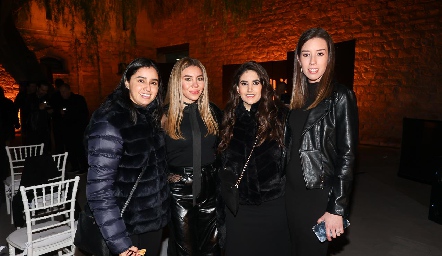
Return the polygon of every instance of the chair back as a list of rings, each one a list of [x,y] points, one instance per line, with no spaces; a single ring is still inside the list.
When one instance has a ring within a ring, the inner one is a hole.
[[[51,182],[58,181],[64,181],[65,177],[66,161],[67,163],[68,152],[67,152],[60,154],[56,154],[52,155],[54,161],[60,174],[60,175],[54,178],[48,180]]]
[[[74,250],[73,242],[75,235],[74,215],[75,207],[76,193],[78,188],[79,176],[77,176],[73,179],[54,182],[35,186],[25,187],[21,186],[20,191],[23,202],[26,221],[27,245],[28,254],[39,251],[35,254],[45,253],[56,250],[58,248],[71,247],[72,254]]]
[[[12,196],[18,188],[17,186],[20,181],[20,175],[23,169],[25,160],[28,157],[37,156],[43,154],[44,145],[42,142],[41,144],[22,146],[17,146],[11,147],[7,146],[5,147],[7,154],[9,162],[11,179],[10,184]]]

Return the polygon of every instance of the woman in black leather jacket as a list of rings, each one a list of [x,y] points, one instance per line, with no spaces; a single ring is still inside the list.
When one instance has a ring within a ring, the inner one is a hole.
[[[353,177],[358,137],[358,115],[355,95],[352,91],[342,85],[332,82],[335,57],[334,43],[328,33],[320,28],[314,28],[306,31],[300,37],[295,54],[294,86],[290,105],[291,111],[287,120],[286,143],[289,152],[287,168],[286,202],[292,245],[292,255],[300,256],[309,255],[326,255],[328,243],[320,243],[312,230],[312,226],[324,221],[328,241],[344,233],[343,218],[347,218]]]
[[[162,228],[167,224],[170,217],[168,194],[169,193],[166,174],[166,160],[165,135],[160,126],[162,107],[161,93],[162,85],[157,67],[150,59],[140,58],[134,60],[128,65],[118,86],[113,93],[109,95],[103,104],[94,112],[85,134],[87,142],[88,160],[89,167],[86,190],[87,201],[103,236],[112,254],[127,255],[135,255],[130,252],[137,252],[139,248],[146,248],[149,255],[157,255],[161,246]],[[145,166],[145,170],[122,217],[120,213],[138,177]]]
[[[186,57],[179,60],[174,66],[170,76],[166,98],[166,110],[163,119],[163,126],[166,133],[166,142],[170,189],[171,207],[171,221],[169,225],[170,234],[168,246],[168,256],[189,256],[193,255],[204,256],[216,256],[221,254],[217,238],[218,231],[216,225],[216,179],[219,167],[216,161],[216,150],[219,131],[218,124],[220,110],[213,104],[209,103],[208,80],[205,68],[199,60]]]
[[[225,207],[219,207],[219,221],[222,232],[225,228],[225,255],[230,256],[289,255],[289,237],[284,198],[285,175],[283,165],[284,146],[283,142],[284,122],[288,109],[276,98],[266,70],[258,63],[252,61],[243,63],[235,73],[230,91],[230,98],[225,108],[219,149],[222,154],[223,169],[220,170],[221,188],[232,185],[224,177],[233,176],[236,183],[241,176],[238,187],[239,195],[239,206],[237,210],[229,204]],[[223,194],[223,201],[230,201],[227,194]]]

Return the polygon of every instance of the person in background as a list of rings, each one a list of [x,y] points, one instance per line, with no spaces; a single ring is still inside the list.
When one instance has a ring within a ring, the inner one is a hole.
[[[21,128],[18,117],[18,111],[13,101],[5,97],[4,89],[0,86],[0,107],[1,111],[0,116],[0,136],[2,145],[9,146],[11,141],[15,138],[15,129]]]
[[[52,116],[52,130],[54,142],[54,147],[55,147],[53,151],[58,154],[60,153],[64,153],[66,150],[63,139],[62,127],[62,123],[60,111],[62,109],[61,104],[62,99],[59,88],[65,83],[63,79],[59,78],[58,78],[54,80],[55,90],[51,96],[50,101],[54,109],[54,113]]]
[[[37,144],[44,143],[44,150],[47,152],[51,152],[52,148],[51,135],[51,116],[53,112],[53,109],[50,103],[48,93],[50,89],[49,84],[45,83],[40,83],[37,87],[36,93],[29,95],[29,97],[25,107],[30,115],[24,121],[23,129],[26,127],[26,145],[33,145]]]
[[[209,103],[208,79],[205,67],[196,59],[186,57],[179,60],[174,66],[170,76],[166,98],[165,114],[163,120],[163,127],[167,134],[166,141],[171,203],[171,221],[169,225],[170,233],[168,252],[168,256],[195,255],[209,255],[213,256],[220,255],[220,250],[217,239],[216,216],[216,179],[219,167],[216,161],[216,152],[221,114],[220,110],[213,104]]]
[[[162,84],[157,66],[152,60],[144,58],[136,58],[128,65],[116,89],[107,97],[105,101],[93,114],[85,133],[89,168],[87,177],[86,194],[88,204],[85,211],[91,210],[111,253],[123,256],[135,255],[139,249],[147,249],[147,255],[158,255],[160,248],[162,236],[162,230],[167,224],[170,218],[169,205],[169,192],[166,173],[166,162],[165,135],[161,128],[162,104]],[[119,215],[138,177],[144,168],[145,170],[123,215]]]
[[[328,241],[344,234],[343,218],[347,218],[349,213],[349,206],[358,140],[358,111],[354,92],[342,85],[333,81],[335,57],[334,43],[329,34],[323,28],[313,28],[304,32],[299,39],[295,53],[294,85],[290,107],[291,111],[287,122],[286,145],[289,150],[286,172],[287,177],[286,194],[286,201],[292,248],[292,255],[301,256],[313,255],[318,256],[327,254],[328,242],[321,243],[312,231],[312,226],[318,223],[325,222],[326,233]]]
[[[276,96],[267,73],[260,64],[250,61],[241,65],[234,75],[229,100],[224,111],[219,149],[222,154],[223,167],[219,172],[229,172],[237,179],[239,195],[239,208],[237,213],[226,207],[219,207],[219,219],[220,227],[225,227],[225,256],[232,256],[263,256],[272,255],[285,256],[290,254],[289,236],[284,197],[285,182],[284,165],[284,153],[283,134],[286,114],[288,110]],[[221,178],[221,183],[227,182]],[[221,198],[226,201],[230,199]]]
[[[84,97],[71,91],[69,84],[65,83],[60,85],[58,90],[61,96],[58,106],[55,110],[53,116],[59,116],[59,120],[60,124],[59,127],[61,134],[64,150],[69,153],[68,161],[70,162],[71,170],[79,173],[83,173],[87,171],[87,161],[83,143],[82,143],[85,130],[89,120],[89,113],[86,101]]]
[[[21,135],[22,145],[28,145],[27,140],[26,142],[28,135],[28,131],[27,129],[28,127],[26,123],[29,118],[30,113],[30,109],[28,104],[31,98],[32,97],[33,97],[37,90],[37,83],[35,82],[27,82],[24,87],[21,84],[20,89],[20,90],[16,97],[14,101],[16,108],[20,113]]]
[[[285,82],[281,81],[276,84],[275,95],[279,98],[281,102],[288,105],[290,102],[290,94],[286,92],[287,88],[287,84]]]
[[[11,141],[15,138],[15,129],[20,128],[18,117],[18,112],[12,100],[5,97],[4,89],[0,85],[0,148],[0,180],[3,181],[9,174],[9,163],[6,151],[4,146],[10,146]],[[1,191],[0,195],[4,195]]]

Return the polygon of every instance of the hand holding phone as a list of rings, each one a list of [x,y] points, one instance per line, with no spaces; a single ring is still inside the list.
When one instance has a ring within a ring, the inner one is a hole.
[[[320,242],[322,242],[326,241],[327,237],[326,233],[325,222],[320,222],[320,223],[313,226],[312,229],[314,233],[315,233],[318,238]],[[350,224],[350,223],[347,219],[343,219],[343,225],[344,229],[347,228]]]

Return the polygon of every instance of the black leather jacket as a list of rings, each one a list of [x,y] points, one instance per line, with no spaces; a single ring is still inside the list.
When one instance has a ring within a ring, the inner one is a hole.
[[[301,146],[298,153],[300,158],[305,182],[308,189],[323,189],[328,186],[331,189],[326,212],[343,216],[348,216],[348,207],[353,180],[353,174],[358,141],[358,114],[355,93],[342,85],[335,83],[333,92],[331,96],[327,98],[309,112],[301,137]],[[287,116],[286,122],[285,141],[287,149],[291,148],[291,134]],[[286,163],[290,160],[290,155],[295,153],[288,151]]]

